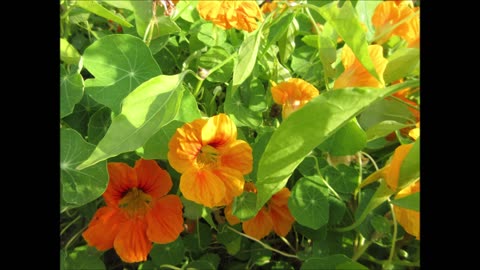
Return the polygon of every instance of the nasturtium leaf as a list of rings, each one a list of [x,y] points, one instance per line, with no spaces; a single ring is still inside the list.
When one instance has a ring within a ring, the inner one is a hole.
[[[95,148],[95,146],[86,142],[79,133],[72,129],[60,128],[60,177],[62,185],[62,195],[65,202],[79,206],[83,205],[101,196],[107,187],[108,179],[108,175],[106,162],[104,161],[85,169],[81,170],[76,169],[77,165],[84,161],[92,152]]]
[[[324,240],[327,235],[327,226],[323,226],[318,229],[315,230],[308,227],[304,226],[297,222],[295,222],[293,226],[297,232],[310,239],[316,241],[314,240],[320,241]]]
[[[316,97],[283,121],[273,134],[259,162],[256,185],[257,189],[257,210],[274,194],[284,187],[289,177],[305,157],[316,147],[332,135],[354,117],[373,103],[401,89],[418,85],[417,79],[383,89],[349,88],[326,92]]]
[[[152,31],[151,35],[151,39],[155,39],[163,35],[167,35],[181,31],[178,25],[173,21],[171,17],[163,14],[163,10],[162,5],[157,5],[156,13],[155,14],[155,19],[153,16],[154,12],[153,7],[153,2],[149,1],[144,1],[130,0],[131,5],[135,15],[135,19],[136,27],[137,32],[140,37],[144,37],[150,33],[146,33],[147,30]]]
[[[193,234],[189,234],[187,235],[183,238],[185,249],[191,251],[198,251],[206,249],[210,243],[212,238],[212,234],[210,228],[210,226],[202,222],[197,222],[195,230]]]
[[[416,192],[410,195],[397,199],[390,201],[395,205],[403,208],[410,209],[416,211],[420,211],[420,192]]]
[[[257,265],[261,266],[266,264],[269,263],[272,256],[272,251],[266,249],[261,245],[259,243],[255,242],[250,247],[250,253],[251,253],[250,257],[254,264]]]
[[[217,66],[223,62],[232,55],[224,48],[219,46],[215,46],[210,48],[205,54],[201,55],[199,59],[198,66],[200,68],[206,69],[208,71],[213,68]],[[234,62],[232,58],[231,60],[226,63],[219,69],[208,75],[207,80],[214,82],[219,82],[223,83],[230,80],[233,72]]]
[[[227,227],[232,227],[238,231],[242,231],[242,227],[241,223],[239,223],[234,226],[232,226],[226,223],[222,224],[220,224],[219,227],[217,237],[218,242],[224,245],[227,249],[228,254],[233,255],[234,255],[240,251],[241,246],[242,236],[231,230]]]
[[[72,45],[65,39],[61,37],[60,42],[60,58],[64,63],[69,64],[78,64],[80,60],[81,56],[78,52],[76,48]]]
[[[232,81],[233,89],[232,87],[233,92],[236,92],[238,86],[240,86],[251,74],[255,65],[259,48],[260,46],[262,34],[261,30],[262,26],[254,32],[248,35],[242,43],[238,53],[238,62],[237,60],[234,68]]]
[[[338,197],[330,196],[328,198],[329,207],[330,205],[329,211],[330,215],[329,216],[329,225],[336,225],[343,220],[347,210],[345,203],[337,198]]]
[[[294,18],[291,23],[288,26],[286,31],[280,38],[277,43],[279,48],[279,55],[281,63],[286,64],[295,49],[296,44],[295,41],[295,37],[298,31],[299,25],[298,27],[298,23]]]
[[[101,1],[111,5],[115,7],[124,9],[133,10],[133,8],[131,4],[131,1],[127,0],[128,1],[122,0],[103,0]]]
[[[179,1],[176,5],[177,10],[180,17],[181,18],[186,21],[192,23],[201,19],[196,8],[197,2],[195,1]]]
[[[363,149],[366,145],[367,137],[365,133],[359,125],[356,119],[357,118],[353,118],[320,145],[319,148],[325,151],[334,156],[339,156],[352,155]]]
[[[126,96],[141,84],[151,78],[159,75],[162,73],[152,55],[150,50],[141,39],[130,35],[120,34],[113,34],[101,38],[85,49],[84,56],[84,65],[87,70],[95,76],[95,79],[86,79],[85,84],[86,91],[96,101],[110,107],[116,114],[120,113],[122,101]]]
[[[369,43],[374,40],[373,39],[375,34],[375,28],[372,22],[372,17],[374,13],[377,6],[384,1],[378,0],[370,0],[366,1],[357,1],[355,8],[357,12],[358,16],[360,22],[367,27],[367,29],[366,38]]]
[[[293,270],[295,269],[289,262],[285,261],[274,261],[270,269],[273,270]]]
[[[326,188],[322,186],[319,183],[308,178],[302,178],[297,181],[292,189],[291,195],[288,201],[288,206],[293,216],[298,223],[312,229],[318,229],[322,226],[328,223],[329,213],[329,206],[327,198],[321,190]]]
[[[313,85],[321,85],[323,75],[322,74],[323,70],[323,66],[320,58],[316,56],[316,49],[312,48],[308,46],[303,46],[294,50],[292,54],[291,67],[294,72],[300,77],[307,81]]]
[[[289,26],[292,22],[295,17],[295,13],[288,12],[290,13],[285,12],[276,18],[274,20],[269,28],[268,38],[266,40],[266,45],[264,49],[269,49],[269,47],[273,44],[274,44],[281,39],[289,28]]]
[[[241,221],[245,221],[250,219],[254,217],[257,213],[256,206],[256,194],[251,192],[243,192],[241,195],[234,198],[232,208],[232,213],[233,215],[238,217]]]
[[[352,193],[356,188],[358,184],[358,171],[355,169],[344,164],[338,164],[336,167],[328,166],[323,173],[325,178],[333,189],[338,192],[347,193]]]
[[[84,94],[80,102],[75,105],[72,113],[62,119],[62,121],[66,123],[70,128],[74,129],[82,135],[82,137],[86,137],[88,132],[88,123],[90,119],[93,114],[104,106],[96,102],[91,98],[90,98],[88,94]]]
[[[368,52],[368,45],[365,32],[361,25],[360,21],[356,12],[350,1],[345,1],[340,8],[337,0],[331,3],[323,6],[318,9],[318,10],[322,17],[329,23],[330,23],[339,35],[352,50],[359,62],[365,67],[368,72],[378,79],[379,78]]]
[[[96,1],[92,0],[82,0],[80,1],[75,1],[76,5],[95,14],[108,20],[114,21],[115,22],[125,27],[131,27],[134,25],[132,25],[127,21],[123,18],[117,15],[104,7]]]
[[[91,270],[102,270],[106,269],[105,265],[101,259],[100,260],[101,253],[93,247],[85,246],[76,247],[72,252],[68,253],[62,250],[60,254],[61,265],[63,270],[76,270],[80,269]]]
[[[279,62],[277,55],[279,50],[277,45],[272,45],[258,60],[260,70],[257,75],[259,79],[271,81],[278,82],[286,81],[292,77],[289,70],[283,65]],[[270,97],[270,92],[266,94]]]
[[[256,93],[251,93],[247,90],[237,89],[237,91],[233,91],[232,84],[227,87],[225,102],[224,105],[224,110],[230,117],[233,120],[237,127],[247,126],[253,128],[257,128],[262,122],[262,115],[260,112],[256,112],[249,109],[250,95],[254,94]],[[246,87],[243,84],[240,88]]]
[[[368,270],[368,268],[363,265],[356,262],[349,258],[343,254],[336,254],[331,256],[323,257],[312,257],[306,260],[302,265],[300,269],[303,270],[326,270],[345,269]]]
[[[257,174],[258,162],[260,159],[270,138],[273,133],[273,132],[270,131],[265,133],[258,136],[256,141],[252,146],[251,144],[252,149],[253,161],[253,168],[251,174],[252,176],[256,176]],[[256,182],[256,177],[252,178],[253,182]]]
[[[165,244],[154,244],[152,249],[150,252],[150,256],[155,264],[159,266],[165,264],[173,265],[177,265],[181,263],[184,258],[185,254],[185,250],[183,241],[179,236],[175,241]]]
[[[176,120],[174,120],[161,128],[161,129],[149,138],[143,147],[143,153],[140,154],[143,158],[148,159],[156,159],[167,160],[168,146],[169,141],[175,133],[177,129],[184,125],[184,123]]]
[[[384,137],[391,133],[395,131],[403,128],[409,126],[408,124],[403,124],[393,120],[384,120],[372,126],[367,130],[366,129],[367,140],[370,141],[374,140],[378,138]]]
[[[398,190],[402,189],[412,183],[420,177],[420,136],[414,143],[413,147],[412,147],[403,161],[400,167],[398,183]]]
[[[190,219],[197,219],[201,217],[203,210],[204,206],[196,203],[187,199],[182,196],[181,199],[182,203],[184,207],[183,215],[187,218]]]
[[[103,138],[109,127],[111,123],[111,110],[107,107],[103,107],[103,108],[95,112],[90,119],[88,126],[88,142],[92,144],[97,145],[99,141]]]
[[[216,270],[216,268],[210,261],[206,260],[195,260],[197,261],[193,261],[188,264],[185,269],[188,270]]]
[[[375,230],[375,231],[379,233],[384,234],[390,233],[391,229],[391,224],[388,220],[388,219],[383,216],[377,214],[373,214],[370,220],[370,223]]]
[[[78,168],[85,168],[98,162],[125,152],[132,151],[142,146],[147,142],[149,138],[174,119],[178,111],[183,91],[181,84],[183,79],[184,73],[173,75],[160,75],[145,82],[137,88],[125,98],[121,113],[114,118],[107,132],[94,151],[87,160],[82,163]]]
[[[413,72],[414,69],[419,65],[420,59],[420,50],[417,48],[401,48],[393,53],[388,59],[388,63],[385,69],[384,73],[384,77],[385,83],[389,83],[403,78]]]
[[[373,127],[384,121],[394,121],[400,123],[405,123],[409,122],[413,123],[415,119],[411,112],[408,110],[408,106],[405,104],[396,100],[390,99],[382,99],[377,102],[362,112],[358,118],[358,121],[360,125],[364,130],[368,130]]]
[[[222,45],[226,40],[227,35],[226,34],[225,30],[224,30],[210,22],[207,22],[200,25],[198,30],[197,37],[198,39],[206,45],[212,47]]]
[[[83,96],[84,82],[82,77],[79,73],[68,74],[68,73],[62,64],[60,67],[60,117],[62,118],[66,116],[71,114],[74,110],[75,105],[80,102]]]
[[[221,260],[219,255],[215,253],[207,253],[205,254],[198,259],[201,260],[207,261],[214,266],[214,269],[218,269],[219,263],[220,265],[220,260]]]

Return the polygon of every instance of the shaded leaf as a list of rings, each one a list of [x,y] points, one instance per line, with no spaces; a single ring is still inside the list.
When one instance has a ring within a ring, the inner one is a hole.
[[[164,264],[175,265],[182,263],[185,255],[185,251],[184,244],[180,236],[174,241],[167,244],[154,244],[152,249],[150,252],[150,256],[155,264],[159,266]]]
[[[117,15],[104,7],[96,1],[90,0],[82,0],[80,1],[76,1],[76,5],[95,14],[108,20],[114,21],[115,22],[125,27],[131,27],[134,25],[132,25],[127,21],[123,18]]]
[[[62,118],[66,116],[71,114],[74,110],[75,105],[80,102],[83,96],[84,84],[83,79],[81,75],[77,73],[72,74],[68,74],[66,70],[63,66],[60,66],[60,117]]]

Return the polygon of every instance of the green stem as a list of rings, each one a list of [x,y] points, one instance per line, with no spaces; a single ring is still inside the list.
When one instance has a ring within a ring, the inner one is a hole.
[[[229,226],[226,226],[227,228],[240,235],[258,243],[265,248],[272,251],[280,254],[286,257],[292,258],[299,259],[299,257],[295,255],[286,253],[282,251],[276,249],[266,244],[261,241],[246,234],[240,232],[233,228]]]
[[[380,265],[383,265],[389,261],[387,260],[379,260],[370,255],[365,253],[366,254],[363,254],[362,258]],[[419,267],[420,266],[420,262],[413,262],[398,260],[399,261],[394,261],[395,266],[396,265],[407,266]]]
[[[279,237],[292,251],[296,252],[296,251],[293,247],[285,237],[279,236]]]
[[[367,157],[371,161],[374,166],[377,172],[379,169],[379,168],[374,159],[367,153],[362,151],[361,153]]]
[[[390,199],[388,199],[388,201],[391,211],[393,223],[394,231],[393,229],[392,243],[390,252],[389,257],[387,263],[390,265],[394,255],[396,241],[397,235],[397,222],[393,206]]]
[[[167,264],[163,264],[158,267],[163,268],[167,268],[171,269],[180,270],[181,268],[171,265]]]
[[[78,216],[72,221],[64,227],[60,233],[60,235],[64,235],[62,234],[72,225],[82,217],[80,215]]]
[[[352,257],[352,260],[355,261],[359,259],[365,252],[368,248],[373,242],[369,240],[367,241],[357,249]]]

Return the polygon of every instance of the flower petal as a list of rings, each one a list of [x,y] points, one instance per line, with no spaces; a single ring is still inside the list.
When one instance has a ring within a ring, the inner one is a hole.
[[[190,200],[208,207],[220,206],[225,197],[226,189],[224,184],[222,180],[217,176],[207,169],[200,170],[192,169],[183,173],[180,180],[180,190],[186,199]]]
[[[145,221],[137,218],[137,219],[128,220],[128,221],[122,224],[122,227],[114,241],[114,247],[116,252],[123,261],[129,263],[139,262],[147,260],[147,257],[152,247],[152,243],[147,237],[146,233],[147,225]]]
[[[170,176],[168,172],[164,170],[153,160],[149,160],[139,159],[135,164],[134,168],[136,172],[138,181],[138,188],[142,189],[144,192],[149,194],[154,199],[159,198],[167,194],[170,190],[173,184]]]
[[[240,140],[236,140],[236,141],[220,149],[219,148],[220,162],[221,167],[228,167],[237,170],[243,174],[247,174],[251,172],[253,163],[252,149],[249,144],[244,141]]]
[[[242,174],[237,170],[226,167],[221,167],[210,171],[222,181],[225,188],[225,192],[222,201],[218,202],[218,206],[222,205],[226,205],[231,203],[234,197],[241,195],[243,191],[245,181]]]
[[[400,172],[400,168],[404,160],[413,146],[413,143],[409,144],[404,144],[397,147],[394,152],[391,162],[385,168],[384,175],[385,173],[385,179],[387,184],[389,188],[395,191],[397,191],[396,190],[398,186],[398,181]]]
[[[89,224],[88,228],[82,234],[88,245],[95,246],[98,250],[102,251],[107,250],[113,247],[114,240],[118,233],[122,224],[128,219],[123,214],[118,208],[110,207],[106,206],[98,209],[94,216]]]
[[[290,196],[291,193],[289,189],[285,187],[273,195],[269,201],[269,205],[283,206],[288,204],[288,200]]]
[[[410,209],[404,208],[394,205],[393,207],[396,219],[405,230],[410,234],[415,236],[420,241],[420,212]],[[420,181],[416,181],[416,182],[412,184],[398,192],[395,198],[398,199],[420,191]]]
[[[259,240],[268,235],[272,231],[273,225],[272,220],[264,206],[262,208],[255,217],[247,221],[243,222],[242,226],[243,230],[246,234],[255,238]]]
[[[225,217],[230,225],[235,225],[241,222],[240,219],[232,214],[233,208],[232,209],[232,204],[228,204],[224,209],[224,213]]]
[[[201,131],[202,145],[210,145],[215,148],[221,147],[226,144],[232,143],[236,141],[237,135],[237,131],[236,127],[234,123],[226,114],[221,113],[209,118],[203,127]]]
[[[175,195],[167,195],[157,200],[150,211],[146,214],[147,230],[147,237],[153,242],[163,244],[169,243],[177,239],[180,234],[184,229],[183,224],[184,223],[182,210],[183,206],[179,197]]]
[[[109,176],[109,180],[107,188],[103,195],[105,201],[108,206],[118,206],[118,204],[125,192],[134,187],[137,187],[138,183],[136,174],[132,167],[125,163],[115,162],[111,162],[107,165]]]
[[[290,211],[289,210],[288,205],[279,206],[272,204],[270,204],[270,214],[272,221],[273,225],[273,229],[277,235],[284,237],[288,234],[292,227],[292,225],[295,221],[294,217],[292,216]]]
[[[202,144],[201,130],[208,120],[205,119],[197,119],[190,123],[186,123],[181,127],[177,129],[175,133],[172,137],[169,143],[168,160],[170,164],[174,169],[180,173],[182,173],[196,165],[196,159],[199,152],[203,145]]]

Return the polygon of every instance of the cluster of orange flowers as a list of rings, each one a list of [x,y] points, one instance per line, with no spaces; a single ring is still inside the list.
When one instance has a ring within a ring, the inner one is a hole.
[[[137,262],[146,260],[153,243],[168,243],[176,240],[183,230],[183,206],[179,197],[168,193],[172,186],[171,176],[154,161],[139,159],[133,168],[126,164],[113,162],[108,164],[109,180],[108,186],[103,195],[106,205],[98,210],[83,235],[88,244],[102,251],[113,248],[124,262]],[[171,166],[181,174],[179,189],[185,198],[208,207],[225,206],[226,220],[233,225],[241,221],[232,214],[232,200],[244,192],[256,192],[255,184],[245,181],[244,176],[252,171],[252,150],[247,142],[237,139],[237,129],[232,120],[224,113],[205,119],[197,119],[178,128],[169,143],[168,160]],[[416,9],[404,1],[386,1],[378,5],[372,20],[381,39],[377,43],[387,40],[391,35],[398,35],[405,39],[411,47],[419,43]],[[262,20],[261,10],[255,1],[199,1],[197,8],[201,17],[225,29],[233,28],[254,31],[257,27],[257,22]],[[294,219],[288,208],[288,199],[290,195],[288,188],[283,188],[271,198],[252,219],[243,222],[242,226],[245,233],[257,239],[262,239],[273,231],[280,236],[286,236],[291,229]],[[347,45],[343,47],[341,58],[345,70],[334,82],[334,89],[349,87],[384,87],[383,74],[388,61],[383,55],[383,47],[378,45],[369,45],[368,50],[380,80],[372,76],[358,60]],[[293,78],[279,84],[272,82],[271,92],[274,101],[283,106],[282,115],[284,119],[302,107],[312,99],[320,94],[316,87],[299,78]],[[391,188],[396,190],[400,166],[412,145],[400,145],[395,152],[392,160],[384,169],[384,177]],[[407,232],[419,238],[419,212],[395,206],[394,210],[398,220]],[[419,191],[419,180],[397,193],[397,198]],[[410,131],[415,140],[418,135],[418,128]],[[266,6],[263,11],[267,13],[271,6]]]

